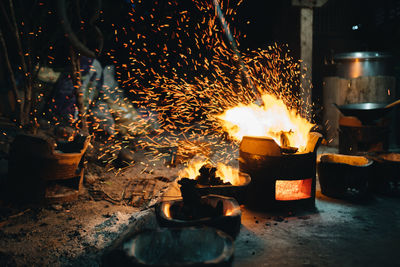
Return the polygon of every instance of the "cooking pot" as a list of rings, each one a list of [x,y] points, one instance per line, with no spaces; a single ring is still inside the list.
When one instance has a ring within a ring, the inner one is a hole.
[[[388,104],[389,103],[360,103],[340,105],[334,104],[344,116],[354,116],[358,118],[363,122],[370,122],[378,119],[383,117],[389,110],[400,103],[400,99],[396,101]]]
[[[391,75],[392,70],[392,66],[391,55],[387,53],[379,52],[366,51],[362,52],[357,52],[341,53],[337,54],[333,57],[336,67],[336,75],[344,78],[349,79],[356,78],[364,76],[377,76],[381,75],[384,76]]]

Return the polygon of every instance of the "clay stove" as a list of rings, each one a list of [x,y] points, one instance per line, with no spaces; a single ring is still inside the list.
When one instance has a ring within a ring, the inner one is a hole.
[[[374,121],[362,121],[356,117],[352,116],[345,116],[340,118],[339,123],[339,153],[343,154],[354,155],[362,154],[366,152],[379,151],[386,151],[388,148],[389,133],[390,129],[388,120],[382,119]]]
[[[252,180],[247,190],[246,205],[252,208],[264,210],[285,209],[290,209],[300,207],[309,208],[313,208],[315,204],[316,166],[316,149],[320,141],[321,135],[318,133],[310,133],[306,149],[301,152],[288,151],[277,145],[273,139],[262,137],[256,137],[244,136],[241,143],[240,148],[239,168],[241,172],[247,173],[251,176]]]

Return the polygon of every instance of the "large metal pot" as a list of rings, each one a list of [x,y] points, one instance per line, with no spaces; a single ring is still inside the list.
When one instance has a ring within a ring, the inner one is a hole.
[[[334,61],[336,65],[336,76],[348,79],[361,77],[366,76],[392,75],[391,70],[392,70],[390,61],[391,55],[386,53],[380,52],[351,52],[347,53],[339,53],[334,56]]]

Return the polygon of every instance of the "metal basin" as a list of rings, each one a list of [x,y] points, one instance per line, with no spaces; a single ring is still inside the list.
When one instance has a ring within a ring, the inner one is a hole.
[[[152,230],[148,230],[138,233],[124,242],[118,249],[111,252],[104,258],[103,263],[106,266],[230,266],[233,260],[234,246],[233,240],[230,236],[219,230],[212,228],[204,227],[196,228],[191,226],[186,228],[164,228]]]
[[[217,205],[222,204],[222,208],[223,212],[221,216],[198,218],[200,219],[187,219],[185,220],[176,218],[171,211],[172,208],[180,206],[183,204],[183,199],[160,202],[156,207],[156,214],[159,224],[164,227],[179,227],[198,226],[203,225],[217,228],[227,233],[232,237],[236,237],[240,231],[241,219],[241,211],[240,207],[235,199],[229,197],[214,195],[209,195],[205,196],[202,196],[202,201],[209,204],[215,208]]]

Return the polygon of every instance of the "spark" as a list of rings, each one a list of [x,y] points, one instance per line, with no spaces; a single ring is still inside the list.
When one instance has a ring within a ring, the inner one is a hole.
[[[135,119],[114,130],[118,132],[99,146],[99,150],[102,154],[97,157],[111,163],[119,150],[133,144],[155,160],[163,159],[172,164],[180,160],[184,161],[194,154],[204,154],[211,155],[215,161],[228,162],[237,158],[238,141],[229,139],[216,115],[240,104],[250,104],[257,100],[254,90],[247,85],[242,76],[243,65],[239,63],[238,56],[227,44],[218,22],[218,18],[211,1],[168,1],[161,14],[157,2],[151,4],[147,1],[131,1],[129,25],[113,25],[115,41],[120,49],[111,50],[105,53],[116,65],[116,78],[126,95],[123,99],[118,99],[116,105],[121,108],[136,107]],[[300,112],[304,105],[296,93],[301,86],[299,81],[300,63],[291,57],[287,45],[279,45],[275,43],[264,49],[242,52],[241,59],[258,92],[262,94],[271,94],[282,100],[290,108]],[[224,1],[220,4],[226,20],[230,22],[231,32],[240,50],[240,42],[245,36],[231,26],[236,12],[242,1]],[[101,121],[93,121],[91,127],[96,130],[94,136],[103,136],[105,130],[99,127]],[[114,109],[112,115],[118,123],[124,114]],[[152,37],[146,38],[150,32]]]

